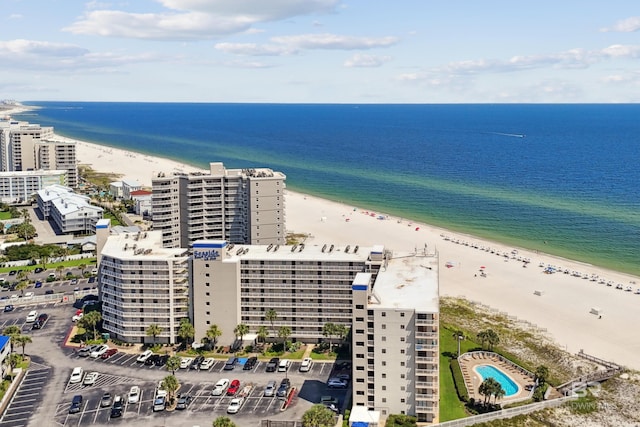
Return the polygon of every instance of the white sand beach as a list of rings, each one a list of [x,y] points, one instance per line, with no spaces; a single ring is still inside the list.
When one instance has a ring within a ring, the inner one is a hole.
[[[403,251],[425,248],[438,251],[440,264],[440,292],[442,296],[458,296],[479,302],[545,328],[558,345],[573,353],[582,349],[587,353],[636,369],[640,369],[640,334],[634,328],[640,321],[640,294],[634,293],[640,286],[640,278],[573,261],[502,245],[427,225],[391,217],[359,206],[355,207],[287,190],[286,201],[287,232],[311,234],[306,244],[368,245],[381,244],[392,250]],[[194,171],[198,168],[170,160],[79,141],[77,147],[78,163],[91,165],[96,171],[120,173],[123,179],[132,179],[150,187],[152,177],[159,172]],[[552,265],[591,276],[595,275],[615,285],[609,286],[583,278],[561,273],[545,274],[539,264]],[[618,283],[633,287],[633,292],[615,289]],[[595,307],[602,309],[602,318],[589,312]],[[516,257],[531,259],[526,268]],[[492,247],[496,253],[484,251],[480,247]],[[481,270],[486,273],[486,277],[481,277]]]

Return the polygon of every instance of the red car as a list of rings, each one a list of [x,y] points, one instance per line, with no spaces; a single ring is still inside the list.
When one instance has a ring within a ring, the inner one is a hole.
[[[107,359],[112,356],[116,354],[119,351],[115,348],[111,348],[101,355],[102,360],[103,359]]]
[[[236,379],[234,379],[230,384],[227,390],[227,395],[231,396],[235,395],[238,391],[240,387],[240,381]]]

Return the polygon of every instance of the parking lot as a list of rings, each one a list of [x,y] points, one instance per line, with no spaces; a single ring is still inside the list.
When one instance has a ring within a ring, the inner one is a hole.
[[[0,423],[0,427],[27,425],[52,425],[52,416],[56,425],[66,426],[93,425],[97,426],[118,423],[123,425],[152,426],[164,425],[179,426],[210,425],[212,420],[218,416],[225,415],[231,396],[212,396],[211,391],[219,378],[238,379],[243,387],[249,383],[255,386],[237,414],[229,415],[239,427],[255,427],[263,419],[300,419],[303,413],[324,396],[331,395],[343,404],[347,390],[327,388],[326,380],[335,373],[332,363],[315,362],[309,372],[299,372],[300,361],[293,361],[288,372],[265,372],[266,361],[259,361],[253,369],[245,371],[240,363],[232,370],[224,370],[225,359],[217,359],[209,370],[180,369],[175,373],[181,385],[179,393],[188,393],[194,398],[185,410],[153,412],[152,405],[157,383],[170,374],[164,366],[146,365],[136,362],[138,353],[119,352],[107,359],[78,356],[77,349],[62,345],[72,326],[71,318],[76,310],[69,304],[49,303],[17,307],[14,311],[0,314],[0,329],[14,324],[33,339],[33,343],[27,344],[26,353],[32,356],[32,367]],[[286,376],[297,391],[290,407],[281,413],[282,400],[276,397],[264,397],[264,388],[269,380],[274,380],[279,384]],[[110,407],[100,408],[100,400],[104,392],[125,397],[122,418],[110,418]],[[94,371],[100,374],[94,385],[68,384],[69,376],[74,366],[82,367],[85,373]],[[47,313],[50,317],[42,330],[31,330],[32,324],[25,322],[27,314],[34,309],[41,313]],[[126,398],[132,385],[141,387],[141,398],[139,403],[129,405]],[[81,411],[75,414],[68,413],[72,398],[77,394],[84,396]]]

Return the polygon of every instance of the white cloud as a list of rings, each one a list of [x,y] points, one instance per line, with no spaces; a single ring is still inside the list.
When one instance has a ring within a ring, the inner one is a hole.
[[[275,37],[271,39],[274,42],[291,46],[302,49],[337,49],[342,50],[369,49],[381,47],[388,47],[398,43],[400,39],[391,36],[379,38],[360,37],[346,36],[326,33],[324,34],[306,34],[300,35]]]
[[[49,57],[72,57],[86,54],[88,51],[75,45],[18,39],[9,41],[0,41],[0,57],[17,56],[24,56],[35,55]]]
[[[640,15],[635,17],[631,17],[617,22],[611,27],[601,29],[602,32],[634,32],[640,30]]]
[[[391,60],[391,57],[387,56],[382,56],[362,54],[355,54],[350,58],[345,61],[344,66],[347,67],[378,67]]]
[[[23,18],[23,15],[21,14],[12,14],[7,18],[10,20],[18,20]]]
[[[297,51],[291,49],[287,46],[281,45],[273,45],[249,43],[216,43],[214,48],[229,54],[253,56],[274,56],[289,55],[294,53]]]
[[[296,16],[332,12],[339,0],[161,0],[157,0],[167,9],[159,13],[135,13],[96,7],[105,5],[94,3],[90,3],[85,16],[62,30],[75,34],[141,39],[168,40],[195,40],[206,39],[248,31],[256,23],[288,19]]]

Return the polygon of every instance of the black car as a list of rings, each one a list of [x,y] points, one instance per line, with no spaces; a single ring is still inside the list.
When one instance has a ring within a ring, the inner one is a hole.
[[[72,399],[71,405],[69,409],[69,414],[74,414],[80,412],[83,401],[83,399],[82,395],[75,395]]]
[[[10,312],[14,310],[16,308],[13,305],[9,304],[4,307],[4,312]]]
[[[290,381],[288,378],[284,378],[281,382],[276,394],[277,397],[286,397],[290,387]]]
[[[16,275],[17,274],[17,270],[11,270],[9,273],[10,276]]]
[[[199,356],[195,357],[190,366],[190,369],[193,370],[199,369],[200,364],[201,364],[204,359],[204,356]]]
[[[176,409],[181,410],[186,409],[193,399],[191,395],[187,394],[180,394],[178,397]]]
[[[122,398],[120,396],[116,396],[111,410],[110,417],[113,418],[121,417],[122,416],[123,406]]]
[[[157,357],[157,358],[154,362],[155,366],[160,366],[158,367],[165,366],[169,358],[169,355],[161,355]]]
[[[54,290],[50,289],[49,289],[45,291],[45,295],[49,295],[54,294]]]
[[[280,359],[277,357],[275,357],[270,359],[266,366],[266,372],[275,372],[277,369],[279,365]]]
[[[96,281],[96,277],[95,276],[91,276],[90,278],[89,276],[88,283],[94,283]]]
[[[45,313],[41,313],[34,323],[32,327],[32,329],[42,329],[46,323],[48,319],[48,315]]]
[[[253,356],[249,358],[248,358],[245,363],[243,367],[243,370],[250,370],[254,368],[257,363],[257,357]]]
[[[39,267],[38,267],[34,269],[34,273],[40,273],[44,271],[43,268]]]
[[[146,361],[145,359],[144,365],[151,366],[151,365],[155,365],[158,360],[160,357],[160,356],[156,354],[152,354]]]

